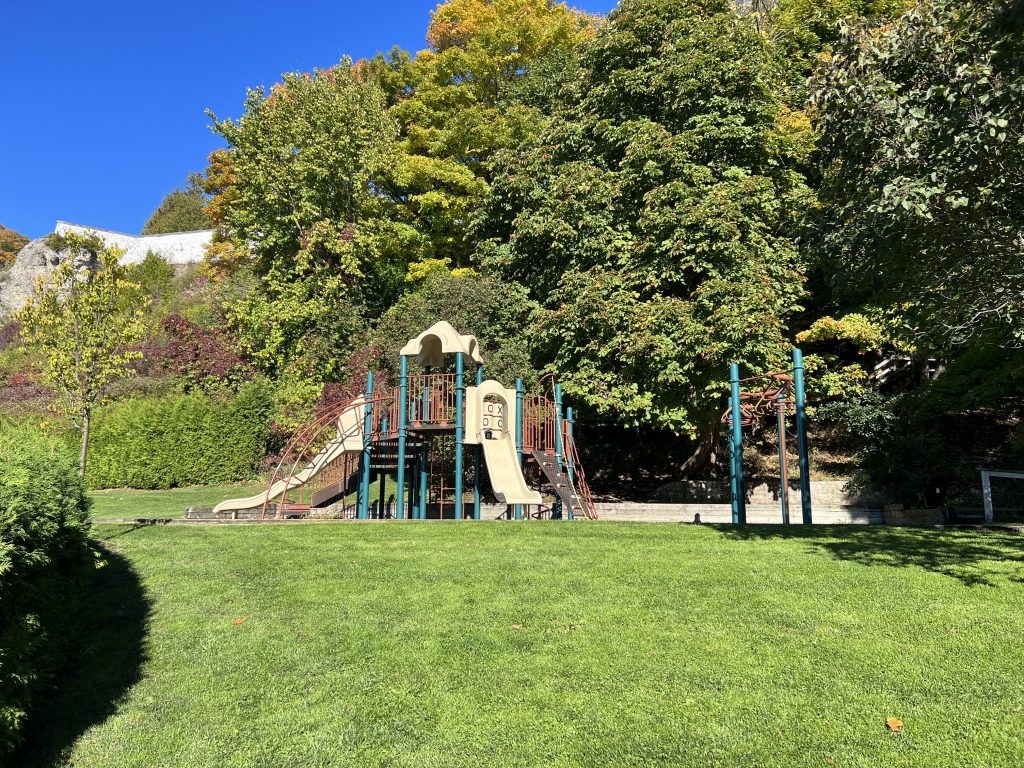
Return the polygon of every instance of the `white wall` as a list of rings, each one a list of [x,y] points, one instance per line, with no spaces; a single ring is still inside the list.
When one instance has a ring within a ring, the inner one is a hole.
[[[181,265],[202,262],[205,250],[205,245],[211,241],[212,230],[204,230],[189,232],[136,236],[123,233],[78,225],[58,220],[55,231],[59,236],[69,233],[98,235],[105,243],[121,248],[126,252],[121,261],[126,264],[140,263],[145,257],[147,252],[151,251],[165,259],[170,264]]]

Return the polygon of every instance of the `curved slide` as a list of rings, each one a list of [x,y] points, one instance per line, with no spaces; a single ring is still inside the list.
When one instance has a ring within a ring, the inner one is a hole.
[[[539,505],[543,501],[540,493],[529,488],[524,478],[513,434],[510,429],[513,419],[509,418],[514,411],[515,391],[506,389],[498,382],[489,380],[475,387],[467,387],[467,420],[468,432],[466,443],[481,445],[494,494],[499,502],[508,505],[514,504]]]
[[[540,505],[542,501],[541,494],[537,491],[530,489],[525,482],[514,440],[508,432],[493,431],[491,440],[484,435],[480,440],[493,490],[496,497],[500,503],[511,504]]]
[[[312,458],[307,466],[290,477],[278,481],[265,491],[250,497],[223,501],[214,507],[214,514],[229,511],[236,511],[261,507],[266,501],[278,498],[290,490],[304,485],[318,474],[326,467],[346,453],[362,451],[364,447],[363,424],[363,410],[358,407],[366,401],[360,396],[340,414],[338,434],[325,447],[322,451]]]

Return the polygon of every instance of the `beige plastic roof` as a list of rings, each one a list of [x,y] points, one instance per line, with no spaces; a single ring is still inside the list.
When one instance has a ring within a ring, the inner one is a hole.
[[[410,340],[400,351],[401,356],[415,356],[422,367],[440,367],[446,354],[462,352],[478,364],[483,363],[475,336],[469,335],[460,335],[447,321],[439,321],[415,338]]]

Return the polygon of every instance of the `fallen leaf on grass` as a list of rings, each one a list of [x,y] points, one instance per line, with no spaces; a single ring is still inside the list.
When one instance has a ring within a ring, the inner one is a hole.
[[[239,625],[244,623],[245,622],[245,618],[236,618],[232,621],[234,625]]]
[[[513,630],[520,630],[522,627],[522,625],[520,624],[513,624],[512,627]]]
[[[902,720],[894,717],[891,717],[886,720],[886,725],[889,730],[893,732],[899,732],[901,729],[903,724]]]

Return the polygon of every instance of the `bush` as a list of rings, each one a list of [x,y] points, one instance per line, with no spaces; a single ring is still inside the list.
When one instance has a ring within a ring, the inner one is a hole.
[[[69,646],[68,630],[84,586],[84,579],[93,561],[88,547],[89,503],[73,459],[28,430],[5,430],[0,440],[0,765],[19,739],[19,731],[35,695],[59,667]]]
[[[91,488],[128,487],[151,489],[229,482],[253,477],[265,452],[273,403],[269,384],[258,380],[244,385],[233,399],[197,392],[115,403],[97,412],[92,429],[87,479]]]

